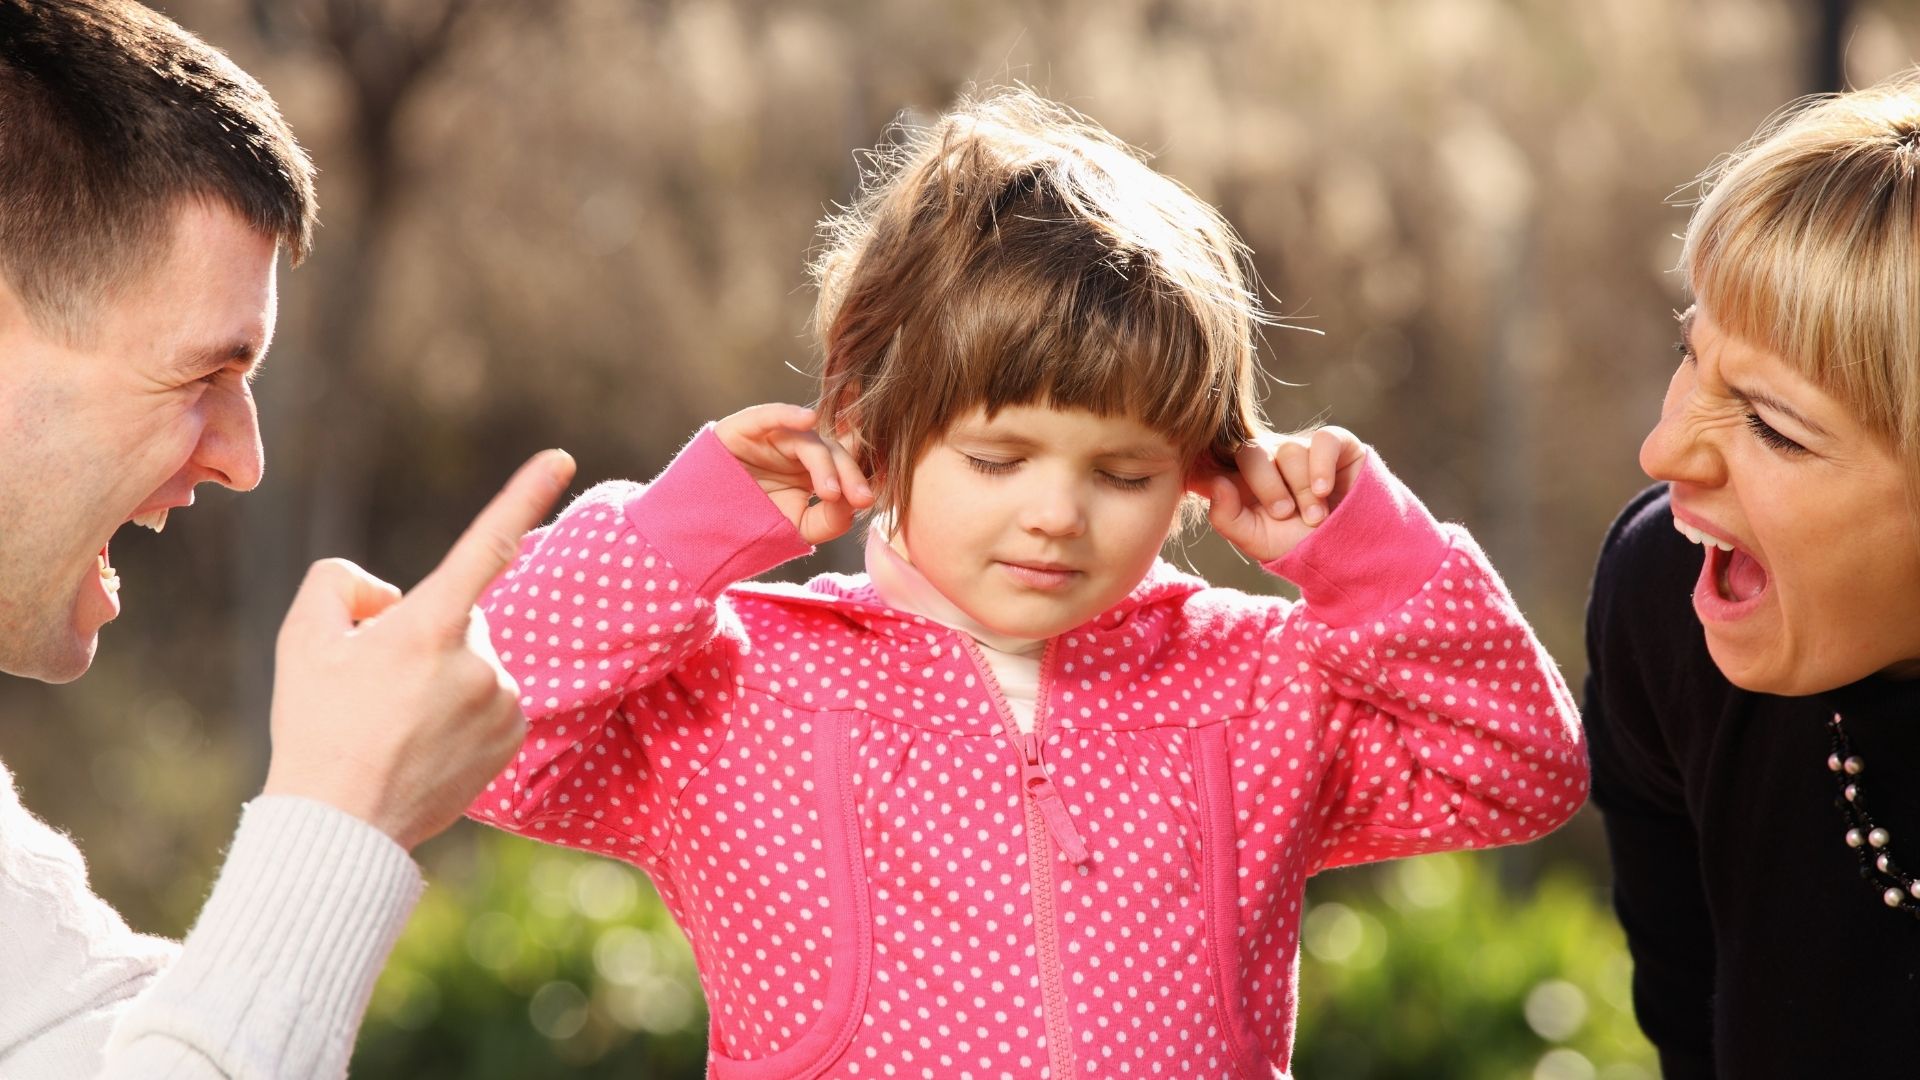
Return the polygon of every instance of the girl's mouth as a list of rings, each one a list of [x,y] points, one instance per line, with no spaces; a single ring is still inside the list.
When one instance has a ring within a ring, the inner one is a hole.
[[[1057,591],[1073,583],[1079,575],[1078,571],[1056,566],[1042,566],[1002,561],[999,566],[1018,583],[1028,588],[1044,591]]]

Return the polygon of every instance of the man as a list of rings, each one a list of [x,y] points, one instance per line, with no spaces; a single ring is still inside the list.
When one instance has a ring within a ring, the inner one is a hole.
[[[245,491],[261,481],[263,456],[249,383],[274,333],[276,253],[305,254],[313,221],[312,168],[265,92],[221,54],[131,0],[0,0],[0,671],[58,683],[88,669],[101,627],[121,609],[109,538],[128,522],[158,528],[206,481]],[[217,885],[183,945],[135,935],[88,887],[78,851],[20,805],[10,775],[0,766],[0,1077],[340,1076],[374,980],[422,887],[408,850],[446,827],[517,748],[525,722],[471,605],[571,477],[571,459],[549,451],[522,469],[427,578],[409,595],[338,559],[313,566],[280,633],[270,722],[273,750],[264,793],[247,806]]]

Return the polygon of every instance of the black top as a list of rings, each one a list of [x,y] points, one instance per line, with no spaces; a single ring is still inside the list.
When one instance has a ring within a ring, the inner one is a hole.
[[[1819,696],[1779,697],[1736,689],[1714,667],[1690,600],[1704,552],[1675,531],[1664,484],[1636,496],[1609,532],[1599,560],[1588,615],[1589,676],[1585,707],[1595,802],[1602,812],[1614,867],[1614,902],[1635,962],[1633,993],[1639,1023],[1660,1052],[1665,1077],[1920,1076],[1920,919],[1884,904],[1885,883],[1863,880],[1861,859],[1845,840],[1849,822],[1827,764],[1833,741],[1827,722],[1836,710],[1864,771],[1857,780],[1876,824],[1889,830],[1895,862],[1920,870],[1920,682],[1871,678]]]

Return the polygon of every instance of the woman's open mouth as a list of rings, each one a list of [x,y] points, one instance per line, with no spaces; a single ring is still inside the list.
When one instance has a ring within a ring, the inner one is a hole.
[[[1695,609],[1702,618],[1717,621],[1729,621],[1745,617],[1761,604],[1769,588],[1770,576],[1765,566],[1744,547],[1682,520],[1675,516],[1675,526],[1687,539],[1705,548],[1702,569],[1694,591]]]

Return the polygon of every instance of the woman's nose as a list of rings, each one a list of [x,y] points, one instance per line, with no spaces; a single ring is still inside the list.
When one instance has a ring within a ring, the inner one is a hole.
[[[1677,481],[1711,486],[1724,467],[1718,450],[1701,437],[1702,429],[1692,418],[1694,379],[1690,364],[1683,363],[1674,375],[1663,402],[1659,420],[1643,441],[1639,453],[1639,463],[1644,473],[1654,480],[1672,482]]]

